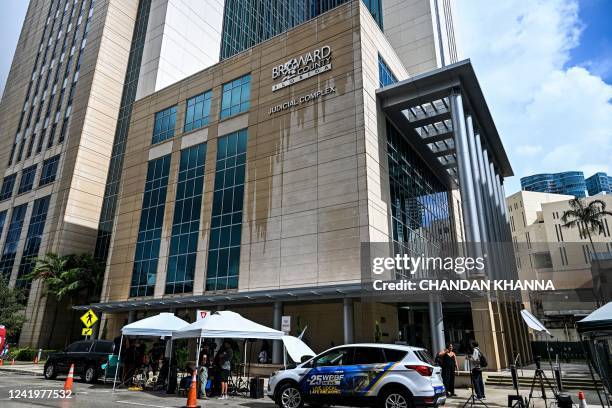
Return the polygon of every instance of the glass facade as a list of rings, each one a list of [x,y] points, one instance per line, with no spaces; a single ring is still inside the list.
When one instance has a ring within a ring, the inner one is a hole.
[[[26,281],[23,277],[30,273],[33,269],[36,263],[36,258],[39,252],[48,211],[50,199],[50,196],[46,196],[35,201],[33,207],[22,256],[18,271],[16,287],[30,287],[30,281]]]
[[[94,255],[96,259],[105,262],[108,254],[120,186],[123,163],[133,104],[135,100],[150,11],[151,5],[151,0],[140,0],[138,6],[126,72],[125,76],[113,145],[110,160],[108,173],[102,206]]]
[[[224,84],[222,88],[222,98],[220,118],[222,119],[248,110],[250,105],[250,85],[251,75],[249,74]]]
[[[44,161],[39,182],[39,186],[41,186],[52,183],[56,178],[60,156],[61,155],[57,155]]]
[[[397,79],[382,57],[378,54],[379,77],[379,87],[383,87],[397,82]]]
[[[37,168],[37,165],[34,165],[27,168],[23,169],[18,190],[18,194],[24,193],[30,191],[33,186]]]
[[[391,123],[387,121],[387,148],[389,172],[390,192],[394,249],[395,254],[414,256],[419,256],[423,254],[430,254],[445,243],[453,242],[452,223],[449,207],[449,199],[448,192],[400,133],[395,128]]]
[[[130,293],[130,297],[145,296],[151,296],[154,292],[163,222],[171,155],[167,155],[149,162],[142,205],[142,209],[137,239]]]
[[[181,155],[171,237],[166,279],[165,293],[170,294],[192,292],[196,261],[204,180],[206,144],[200,144],[181,151]]]
[[[225,4],[221,45],[221,60],[226,59],[236,54],[260,43],[347,2],[349,0],[226,0]],[[382,0],[363,0],[378,25],[383,29],[382,12]]]
[[[4,177],[2,186],[0,190],[0,201],[3,201],[8,199],[12,196],[14,189],[17,174],[14,174]]]
[[[588,193],[590,196],[602,193],[608,194],[612,194],[612,177],[603,172],[598,172],[593,175],[585,180]]]
[[[173,106],[155,114],[154,126],[152,140],[152,144],[155,144],[164,141],[173,137],[175,129],[176,121],[176,106]]]
[[[27,204],[23,204],[13,208],[11,219],[9,224],[4,246],[0,260],[0,272],[5,280],[9,281],[13,267],[23,224],[27,208]]]
[[[210,235],[206,284],[206,290],[215,290],[236,289],[238,285],[242,218],[245,175],[246,168],[247,130],[243,129],[232,134],[217,139],[217,152]]]
[[[203,127],[209,123],[211,104],[212,91],[208,91],[187,100],[186,107],[186,112],[184,130],[186,132]]]
[[[583,172],[579,171],[571,171],[562,173],[546,174],[538,174],[521,178],[521,186],[522,190],[529,191],[560,194],[572,195],[576,197],[585,197],[587,189]]]

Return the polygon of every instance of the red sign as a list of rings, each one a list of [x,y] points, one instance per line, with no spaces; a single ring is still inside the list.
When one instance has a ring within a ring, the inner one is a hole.
[[[6,340],[6,327],[2,325],[0,325],[0,352],[1,354],[4,349],[4,348]]]
[[[198,321],[203,319],[210,315],[210,311],[206,310],[197,310],[196,313],[196,320]]]

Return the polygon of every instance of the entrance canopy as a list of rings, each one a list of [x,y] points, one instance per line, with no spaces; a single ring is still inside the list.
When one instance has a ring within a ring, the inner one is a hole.
[[[612,336],[612,302],[610,302],[596,310],[581,320],[577,322],[577,329],[579,333],[585,334],[591,337],[601,337]]]
[[[262,339],[281,340],[284,335],[282,331],[276,330],[259,324],[245,318],[237,313],[229,311],[221,311],[176,330],[172,334],[174,339],[189,338],[222,338],[245,339]]]
[[[151,336],[155,337],[172,336],[173,332],[188,325],[187,322],[177,317],[172,313],[160,313],[160,314],[146,318],[124,326],[121,330],[122,335],[129,336]]]

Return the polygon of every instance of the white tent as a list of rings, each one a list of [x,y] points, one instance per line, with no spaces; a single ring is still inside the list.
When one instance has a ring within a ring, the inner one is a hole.
[[[124,326],[121,330],[122,335],[129,336],[151,336],[153,337],[172,336],[173,332],[174,331],[186,326],[189,323],[170,313],[161,313],[157,315],[149,317]]]
[[[161,337],[170,337],[174,331],[186,326],[187,322],[177,317],[172,313],[160,313],[160,314],[146,318],[124,326],[121,330],[121,340],[118,354],[117,367],[119,367],[123,342],[123,336],[138,336]],[[115,371],[113,383],[113,391],[115,390],[118,368]]]
[[[229,311],[220,311],[179,329],[173,332],[173,339],[190,338],[222,338],[245,339],[262,339],[281,340],[284,333],[278,330],[272,329],[254,322],[243,317],[237,313]]]

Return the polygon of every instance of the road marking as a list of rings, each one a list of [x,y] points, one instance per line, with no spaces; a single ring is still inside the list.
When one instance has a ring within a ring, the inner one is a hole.
[[[171,408],[173,407],[155,405],[149,404],[139,403],[127,401],[115,401],[116,403],[120,403],[133,405],[142,406],[152,407],[159,408]]]

